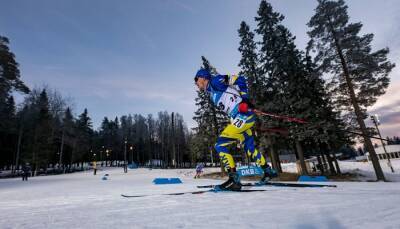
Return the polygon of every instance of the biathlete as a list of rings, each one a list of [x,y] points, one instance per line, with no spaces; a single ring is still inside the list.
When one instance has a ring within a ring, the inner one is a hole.
[[[256,116],[253,110],[253,106],[249,101],[247,84],[245,76],[229,75],[217,75],[213,76],[207,69],[201,69],[197,71],[194,80],[199,90],[209,93],[211,100],[215,106],[222,110],[229,116],[231,121],[222,132],[216,141],[215,148],[224,166],[228,173],[228,180],[217,187],[222,190],[229,190],[236,191],[241,189],[241,185],[239,177],[236,171],[235,162],[227,147],[237,142],[243,143],[245,152],[263,169],[264,174],[260,182],[265,182],[271,175],[271,169],[266,162],[265,157],[255,147],[252,129],[255,123]]]

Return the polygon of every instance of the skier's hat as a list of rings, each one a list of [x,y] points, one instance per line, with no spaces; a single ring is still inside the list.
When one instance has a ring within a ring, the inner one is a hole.
[[[202,69],[198,70],[196,74],[194,79],[195,81],[196,83],[198,79],[199,78],[203,78],[209,80],[211,79],[211,74],[208,70],[201,68]]]

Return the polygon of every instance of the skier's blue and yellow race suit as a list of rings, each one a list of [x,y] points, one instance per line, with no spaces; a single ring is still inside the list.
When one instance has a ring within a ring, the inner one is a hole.
[[[232,156],[228,151],[227,146],[238,141],[244,144],[245,152],[260,166],[264,166],[266,162],[264,157],[255,147],[253,134],[251,129],[255,123],[255,116],[254,112],[250,110],[245,113],[240,113],[238,108],[243,99],[248,99],[248,92],[246,79],[242,76],[230,75],[217,75],[212,77],[207,87],[207,89],[215,106],[224,111],[230,118],[231,122],[223,131],[218,138],[215,148],[218,153],[221,160],[224,164],[225,168],[228,170],[235,167],[235,163]]]

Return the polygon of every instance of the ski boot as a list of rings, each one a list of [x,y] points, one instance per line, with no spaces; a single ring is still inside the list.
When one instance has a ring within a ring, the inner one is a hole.
[[[277,177],[278,175],[276,171],[272,168],[271,167],[267,162],[262,168],[264,172],[264,174],[260,181],[257,183],[261,184],[265,184],[266,183],[273,178]]]
[[[229,169],[228,174],[229,177],[228,180],[221,184],[214,187],[216,188],[213,188],[217,191],[240,191],[242,186],[242,185],[240,182],[239,176],[236,172],[236,170],[234,167],[233,169]]]

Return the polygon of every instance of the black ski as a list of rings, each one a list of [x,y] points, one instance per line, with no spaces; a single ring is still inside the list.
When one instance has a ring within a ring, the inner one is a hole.
[[[210,189],[210,190],[195,191],[181,192],[172,193],[156,194],[151,194],[135,195],[131,195],[121,194],[122,197],[131,198],[144,197],[155,196],[170,195],[170,196],[174,195],[178,196],[177,195],[196,194],[202,194],[207,192],[220,193],[224,193],[233,192],[231,193],[238,192],[256,192],[269,191],[267,190],[246,190],[230,191],[226,191]]]
[[[199,188],[216,188],[214,187],[218,185],[200,185],[196,187]]]
[[[203,191],[197,191],[181,192],[172,193],[156,194],[151,194],[135,195],[131,195],[121,194],[122,197],[132,198],[137,197],[143,197],[152,196],[169,195],[177,195],[194,194],[200,194],[208,192],[210,192],[210,190],[205,190]]]
[[[330,185],[312,184],[294,183],[275,182],[267,182],[265,183],[243,183],[242,186],[247,187],[252,187],[269,186],[288,187],[334,187],[336,188],[338,186],[334,185]],[[213,188],[217,185],[203,185],[201,186],[197,186],[197,188]]]
[[[307,188],[307,187],[311,188],[316,187],[322,188],[320,187],[329,187],[334,188],[338,187],[335,185],[331,185],[315,184],[293,183],[277,182],[276,182],[268,182],[264,183],[245,183],[241,185],[244,186],[248,186],[252,187],[263,186],[269,186],[288,187],[302,187]]]

